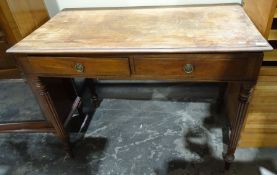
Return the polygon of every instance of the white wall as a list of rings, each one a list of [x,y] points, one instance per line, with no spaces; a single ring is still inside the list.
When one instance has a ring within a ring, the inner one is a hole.
[[[44,0],[48,9],[50,16],[53,16],[61,10],[65,8],[94,7],[113,7],[132,6],[145,6],[166,5],[174,5],[195,4],[203,4],[234,3],[241,3],[241,0]]]

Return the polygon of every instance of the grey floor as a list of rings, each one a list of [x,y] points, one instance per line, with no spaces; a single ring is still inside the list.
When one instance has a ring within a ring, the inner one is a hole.
[[[66,159],[61,143],[52,134],[0,134],[0,175],[12,174],[17,175],[29,174],[50,175],[68,174],[131,175],[216,175],[221,174],[248,175],[271,175],[277,172],[277,149],[238,149],[236,153],[236,160],[229,172],[224,172],[221,155],[225,148],[224,131],[226,127],[224,116],[217,113],[212,102],[187,102],[128,100],[105,99],[94,115],[84,139],[74,142],[75,159]],[[10,81],[0,81],[0,118],[1,122],[20,120],[40,119],[42,116],[36,103],[28,87],[20,79]]]

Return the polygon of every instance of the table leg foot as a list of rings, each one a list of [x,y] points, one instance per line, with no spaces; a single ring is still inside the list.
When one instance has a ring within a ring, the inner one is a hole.
[[[91,99],[94,107],[97,108],[100,106],[101,102],[101,99],[100,101],[97,95],[94,95],[94,97],[93,95]]]
[[[223,152],[223,157],[225,165],[224,168],[225,170],[229,170],[231,165],[231,163],[233,163],[235,159],[235,158],[234,154],[229,153],[231,154],[226,153],[225,155]]]
[[[69,138],[65,138],[67,139],[63,139],[63,143],[64,149],[66,153],[66,157],[73,158],[74,158],[74,152],[73,154],[72,144],[70,142]]]

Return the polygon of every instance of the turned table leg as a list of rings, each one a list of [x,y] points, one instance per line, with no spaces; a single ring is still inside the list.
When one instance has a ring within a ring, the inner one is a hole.
[[[253,88],[255,84],[256,83],[242,83],[240,86],[240,90],[238,98],[238,104],[237,109],[234,116],[231,127],[231,132],[229,138],[229,143],[227,153],[223,155],[223,156],[225,163],[225,169],[227,169],[228,170],[232,162],[234,161],[235,157],[234,155],[239,141],[241,132],[246,116],[248,106],[250,97],[252,93]]]
[[[54,127],[55,131],[55,133],[60,139],[63,142],[65,150],[67,153],[69,157],[73,157],[73,154],[72,149],[70,143],[69,134],[66,132],[62,122],[59,117],[59,116],[55,108],[52,100],[46,85],[40,77],[34,76],[29,76],[27,77],[26,77],[28,82],[40,105],[40,107],[44,115],[48,121]]]

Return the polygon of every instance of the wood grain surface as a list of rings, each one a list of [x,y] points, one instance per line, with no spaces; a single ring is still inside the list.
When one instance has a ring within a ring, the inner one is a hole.
[[[228,82],[229,89],[233,90],[234,97],[229,99],[227,104],[232,104],[229,108],[231,112],[229,116],[231,120],[231,132],[227,153],[224,157],[226,169],[234,159],[234,155],[244,123],[249,101],[262,63],[263,51],[273,49],[255,27],[240,5],[216,5],[214,6],[186,6],[139,8],[80,9],[62,11],[48,22],[9,50],[10,53],[21,54],[17,59],[21,66],[31,87],[34,92],[45,115],[55,129],[57,135],[63,140],[66,149],[70,154],[70,149],[68,133],[64,130],[59,109],[62,109],[56,105],[55,94],[59,91],[53,90],[56,85],[47,82],[55,77],[73,78],[80,77],[99,79],[103,78],[110,79],[120,79],[165,80],[218,82],[219,81]]]
[[[150,52],[154,53],[159,52],[175,53],[200,52],[260,51],[271,50],[272,48],[257,30],[240,5],[217,5],[213,6],[184,6],[140,8],[80,9],[62,11],[48,22],[9,50],[7,52],[14,53],[42,54],[49,53],[111,53]]]
[[[85,74],[87,76],[91,75],[100,76],[104,76],[111,75],[115,76],[124,75],[128,75],[130,74],[128,58],[98,58],[72,57],[66,58],[68,57],[29,57],[28,60],[31,66],[32,72],[42,74],[58,74],[62,76],[66,75],[70,75],[81,76]],[[82,71],[76,70],[76,65],[82,65]]]
[[[275,0],[269,0],[265,1],[261,0],[244,0],[244,8],[246,12],[259,30],[263,35],[263,36],[267,38],[269,34],[273,20],[273,17],[275,13],[276,9],[277,1]]]
[[[172,55],[174,54],[166,55],[162,54],[148,55],[144,55],[134,56],[133,63],[129,65],[134,65],[134,69],[133,74],[139,76],[154,76],[163,78],[172,76],[178,79],[195,80],[199,80],[206,81],[204,80],[223,81],[231,81],[242,80],[255,81],[259,71],[259,66],[261,63],[261,55],[255,53],[251,54],[250,53],[246,54],[241,53],[239,54],[183,54]],[[189,73],[186,73],[185,68],[188,64],[192,66],[193,70]]]
[[[49,19],[48,13],[43,0],[1,0],[0,3],[0,79],[20,78],[20,72],[17,68],[15,61],[11,55],[6,54],[6,50],[13,45],[18,42],[31,33]]]
[[[276,109],[277,103],[277,78],[276,80],[264,81],[258,81],[258,82],[253,93],[253,95],[248,111],[247,119],[242,134],[241,133],[240,147],[276,147],[277,143],[276,141],[277,125],[277,107]],[[270,76],[263,76],[266,77],[277,77],[272,75]]]

